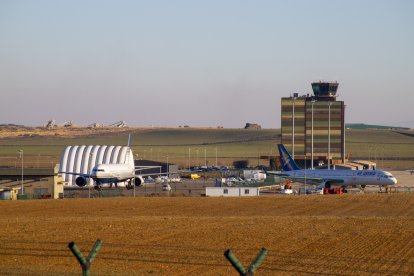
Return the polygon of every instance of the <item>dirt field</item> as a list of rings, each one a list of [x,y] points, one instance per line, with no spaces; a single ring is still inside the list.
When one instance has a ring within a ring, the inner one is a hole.
[[[141,275],[145,274],[166,275],[237,275],[222,254],[229,247],[246,267],[262,247],[269,249],[269,255],[257,272],[258,275],[329,274],[343,275],[368,274],[409,275],[414,273],[414,194],[373,194],[365,195],[268,197],[252,198],[205,198],[201,197],[159,198],[140,197],[136,198],[79,199],[32,201],[0,201],[0,274],[49,275],[79,275],[81,268],[66,245],[71,241],[75,241],[86,256],[96,239],[102,239],[103,245],[91,268],[91,275]]]
[[[109,127],[98,127],[94,128],[90,127],[56,127],[52,128],[38,127],[31,127],[15,125],[0,125],[0,138],[21,138],[52,137],[66,137],[70,138],[77,137],[85,137],[99,135],[115,134],[132,132],[137,130],[137,128],[131,128],[127,127],[123,128]]]

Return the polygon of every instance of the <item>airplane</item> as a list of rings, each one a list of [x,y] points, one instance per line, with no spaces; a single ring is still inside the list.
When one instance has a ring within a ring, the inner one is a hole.
[[[142,176],[145,175],[136,175],[135,171],[144,169],[142,168],[138,169],[126,163],[127,157],[126,155],[124,163],[97,164],[93,168],[91,174],[84,173],[80,173],[60,171],[59,173],[62,173],[76,175],[75,183],[80,187],[84,187],[87,183],[87,179],[93,179],[96,184],[94,187],[97,190],[101,190],[101,184],[109,184],[111,188],[114,183],[116,187],[119,182],[127,182],[126,187],[127,189],[131,189],[135,186],[137,187],[144,183]],[[128,143],[128,153],[130,149],[130,140],[131,136],[129,134]]]
[[[333,186],[342,186],[342,188],[353,186],[359,186],[363,189],[368,185],[373,185],[382,187],[386,187],[389,185],[393,185],[397,183],[397,179],[390,173],[386,171],[374,170],[338,170],[318,169],[314,170],[310,169],[301,169],[293,159],[283,144],[278,144],[278,148],[280,156],[280,161],[283,168],[283,172],[266,172],[269,174],[275,175],[303,183],[305,181],[310,184],[313,183],[321,183],[320,187],[329,189]]]
[[[135,168],[134,168],[127,164],[117,163],[113,163],[111,164],[97,164],[92,170],[92,174],[86,174],[66,172],[60,172],[74,175],[78,175],[74,182],[80,187],[84,187],[87,183],[87,178],[93,179],[96,184],[95,187],[96,190],[101,190],[101,184],[109,184],[111,188],[114,183],[116,187],[119,182],[127,182],[126,187],[128,189],[132,189],[134,184],[137,187],[144,183],[142,176],[136,176],[135,173]]]

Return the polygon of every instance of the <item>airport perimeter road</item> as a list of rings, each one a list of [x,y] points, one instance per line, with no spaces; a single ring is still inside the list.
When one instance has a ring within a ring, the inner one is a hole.
[[[396,186],[407,187],[414,187],[414,174],[412,174],[408,171],[389,171],[396,177],[397,181],[398,181]]]
[[[164,195],[169,196],[167,195],[186,196],[199,196],[205,193],[205,187],[213,187],[215,184],[215,180],[211,179],[201,179],[195,180],[183,179],[178,183],[169,183],[170,187],[171,187],[171,191],[163,191],[162,188],[163,184],[158,184],[152,183],[146,184],[136,189],[136,195]]]

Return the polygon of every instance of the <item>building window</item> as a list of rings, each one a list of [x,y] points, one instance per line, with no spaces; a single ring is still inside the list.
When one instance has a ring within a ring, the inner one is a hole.
[[[245,189],[244,193],[245,191],[245,194],[249,194],[249,189]]]
[[[228,194],[228,189],[224,189],[223,192],[223,194]]]

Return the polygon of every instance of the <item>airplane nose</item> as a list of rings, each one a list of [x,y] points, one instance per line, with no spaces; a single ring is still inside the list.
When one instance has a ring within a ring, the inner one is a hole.
[[[392,179],[393,184],[397,184],[397,180],[395,177],[393,178]]]

